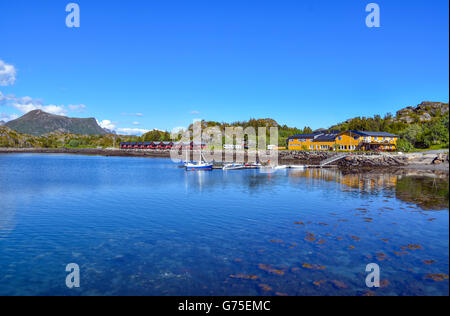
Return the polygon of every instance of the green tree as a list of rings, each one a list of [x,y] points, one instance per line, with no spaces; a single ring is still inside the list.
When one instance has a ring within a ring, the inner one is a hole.
[[[80,146],[80,142],[76,139],[72,139],[71,141],[70,139],[68,146],[69,144],[69,147],[75,148]]]
[[[154,130],[147,133],[142,136],[144,141],[161,141],[161,135],[160,131]]]
[[[401,134],[402,137],[411,144],[414,145],[418,144],[421,140],[420,138],[423,132],[423,128],[419,125],[417,124],[413,124],[406,128]]]
[[[397,145],[398,150],[402,152],[409,152],[413,150],[414,148],[414,146],[407,140],[402,138],[398,140]]]
[[[303,130],[304,135],[305,134],[309,134],[313,133],[313,131],[310,127],[306,126]]]
[[[428,142],[432,144],[439,144],[448,145],[449,141],[449,118],[448,113],[447,115],[438,120],[431,124],[429,128],[428,134],[429,140]]]

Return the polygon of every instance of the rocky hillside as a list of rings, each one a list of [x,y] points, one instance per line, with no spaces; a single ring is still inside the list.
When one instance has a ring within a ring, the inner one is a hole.
[[[94,118],[72,118],[50,114],[40,110],[36,110],[30,112],[19,118],[5,124],[5,126],[20,133],[36,136],[41,136],[50,133],[68,133],[82,135],[104,135],[108,133],[99,126]]]
[[[415,123],[430,122],[433,118],[441,116],[449,112],[449,103],[433,102],[423,102],[415,107],[408,107],[404,108],[397,112],[396,120],[409,124]]]
[[[6,125],[5,124],[5,122],[4,121],[0,121],[0,126]]]
[[[40,145],[39,141],[35,137],[28,135],[21,134],[13,130],[12,130],[5,126],[0,126],[0,148],[7,147],[16,148],[14,147],[26,148],[30,148],[37,147]]]
[[[6,148],[19,149],[17,148],[30,149],[39,149],[37,148],[55,149],[68,147],[69,148],[103,148],[118,147],[120,142],[135,141],[143,141],[135,136],[110,134],[104,135],[84,135],[65,133],[59,133],[55,132],[43,135],[44,136],[34,136],[20,133],[5,126],[0,126],[0,149]]]

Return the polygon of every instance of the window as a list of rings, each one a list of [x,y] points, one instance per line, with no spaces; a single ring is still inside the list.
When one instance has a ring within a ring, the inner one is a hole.
[[[310,149],[313,150],[314,150],[314,145],[310,145]]]
[[[343,137],[342,139],[342,136],[339,136],[338,139],[340,141],[342,141]]]
[[[354,140],[359,140],[359,136],[354,136],[354,138],[353,136]]]

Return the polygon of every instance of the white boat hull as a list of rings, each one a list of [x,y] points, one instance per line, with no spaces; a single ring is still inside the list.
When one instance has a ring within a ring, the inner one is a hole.
[[[194,164],[189,163],[185,165],[186,170],[189,171],[208,171],[213,169],[213,164],[204,164],[206,163]]]

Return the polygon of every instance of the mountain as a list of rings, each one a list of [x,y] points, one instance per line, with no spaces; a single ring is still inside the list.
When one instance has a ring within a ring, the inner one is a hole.
[[[449,104],[438,102],[423,102],[416,106],[405,107],[397,112],[395,116],[389,113],[384,116],[376,115],[372,117],[357,117],[346,121],[330,128],[342,131],[345,130],[352,130],[386,132],[402,136],[398,143],[398,147],[401,151],[406,152],[416,148],[424,149],[428,148],[439,149],[448,148],[449,144]]]
[[[0,126],[6,125],[5,124],[5,122],[4,121],[0,121]]]
[[[408,107],[404,108],[397,112],[396,120],[409,124],[413,123],[428,122],[434,118],[445,114],[449,112],[449,103],[433,102],[423,102],[415,107]]]
[[[109,148],[121,143],[119,142],[138,141],[137,137],[110,134],[93,136],[93,135],[68,134],[54,133],[50,133],[43,136],[35,136],[20,133],[5,126],[0,126],[0,148],[76,148],[81,146],[84,148]]]
[[[428,123],[438,120],[448,115],[449,111],[449,103],[433,102],[426,101],[416,106],[409,106],[397,111],[395,116],[389,113],[382,117],[380,115],[376,115],[373,117],[358,117],[350,119],[344,122],[331,127],[329,129],[344,130],[380,131],[395,133],[398,133],[410,126],[416,124],[422,125]]]
[[[108,133],[99,126],[95,118],[72,118],[50,114],[39,110],[34,110],[15,120],[7,122],[5,126],[20,133],[36,136],[41,136],[50,133],[68,133],[82,135],[104,135]]]

